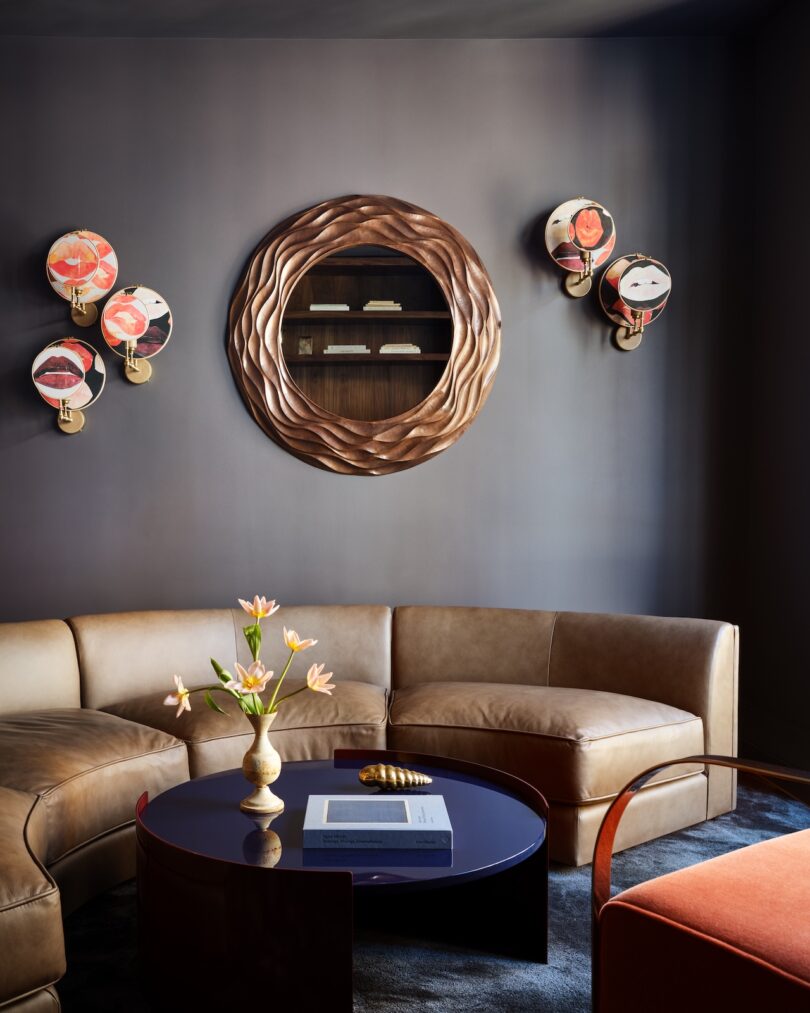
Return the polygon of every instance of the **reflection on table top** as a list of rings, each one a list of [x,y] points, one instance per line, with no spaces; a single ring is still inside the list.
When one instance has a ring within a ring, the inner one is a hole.
[[[528,857],[543,843],[546,827],[543,818],[504,788],[476,777],[435,766],[418,765],[420,770],[434,778],[431,786],[402,794],[430,793],[444,796],[453,829],[453,851],[383,850],[379,851],[304,849],[302,843],[303,820],[309,794],[377,794],[379,789],[360,785],[357,774],[363,762],[329,761],[286,762],[272,790],[285,801],[285,810],[274,817],[247,816],[238,806],[250,787],[239,770],[210,775],[181,784],[151,800],[141,816],[145,830],[177,847],[223,861],[278,869],[349,870],[356,886],[411,885],[437,885],[477,878],[506,869]]]

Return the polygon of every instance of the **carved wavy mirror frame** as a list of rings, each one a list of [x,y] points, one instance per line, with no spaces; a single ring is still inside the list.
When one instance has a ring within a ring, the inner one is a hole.
[[[329,200],[293,216],[274,228],[255,251],[230,306],[228,356],[238,385],[254,419],[268,435],[286,449],[311,464],[345,474],[378,475],[391,473],[423,463],[454,443],[472,423],[490,391],[499,360],[501,323],[498,304],[487,272],[471,245],[451,226],[433,214],[411,204],[386,196],[348,196]],[[316,262],[343,249],[364,244],[389,247],[414,259],[432,273],[449,306],[453,332],[450,359],[437,385],[423,402],[396,417],[377,421],[352,420],[336,415],[312,402],[296,385],[286,365],[281,344],[281,321],[289,297],[299,280]]]

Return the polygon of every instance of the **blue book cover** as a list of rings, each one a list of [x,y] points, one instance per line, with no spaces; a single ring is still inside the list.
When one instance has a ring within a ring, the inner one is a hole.
[[[303,847],[322,848],[391,849],[407,849],[440,850],[452,848],[452,829],[443,797],[438,795],[387,795],[341,795],[337,796],[315,795],[309,796],[304,822]]]

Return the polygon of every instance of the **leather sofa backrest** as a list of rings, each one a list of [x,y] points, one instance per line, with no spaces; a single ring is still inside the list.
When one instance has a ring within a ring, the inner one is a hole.
[[[556,613],[547,611],[462,607],[422,606],[403,606],[395,609],[393,628],[393,677],[395,690],[420,683],[444,681],[507,683],[529,685],[548,685],[550,648]]]
[[[727,623],[700,619],[647,616],[560,612],[555,625],[549,676],[549,685],[606,691],[659,701],[700,716],[707,734],[706,752],[732,751],[733,742],[712,740],[721,727],[731,733],[735,717],[728,708],[735,695],[729,681],[735,678],[735,627]],[[722,699],[724,713],[718,713]]]
[[[0,623],[0,684],[3,690],[0,696],[0,713],[5,714],[38,711],[47,708],[80,707],[80,679],[74,640],[68,625],[61,620],[44,620],[39,621]]]
[[[213,657],[232,672],[236,659],[245,665],[251,658],[241,629],[252,620],[241,609],[150,611],[74,617],[68,620],[76,639],[81,675],[81,695],[83,706],[99,709],[154,692],[173,690],[173,674],[180,674],[186,687],[193,688],[216,681],[209,660]],[[264,642],[261,655],[266,665],[278,673],[289,655],[283,643],[283,627],[296,630],[302,638],[313,637],[320,642],[294,661],[290,676],[303,677],[311,663],[324,661],[338,680],[344,678],[390,686],[390,609],[384,606],[296,606],[282,608],[271,618],[263,621]]]
[[[343,679],[375,684],[389,689],[391,685],[391,610],[388,606],[368,605],[324,605],[282,606],[273,617],[263,622],[263,638],[262,659],[278,676],[290,654],[283,641],[283,627],[295,630],[301,638],[314,638],[319,642],[293,661],[289,674],[289,678],[303,678],[311,664],[324,662],[328,671],[333,671],[336,685]],[[240,608],[234,613],[239,632],[239,661],[244,664],[251,659],[241,628],[250,620]]]

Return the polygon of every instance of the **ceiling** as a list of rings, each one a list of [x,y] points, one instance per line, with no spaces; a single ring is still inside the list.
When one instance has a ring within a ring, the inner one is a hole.
[[[666,35],[696,36],[736,34],[750,31],[781,2],[777,0],[330,0],[98,0],[0,0],[0,35],[96,37],[352,38],[523,38],[581,36]]]

